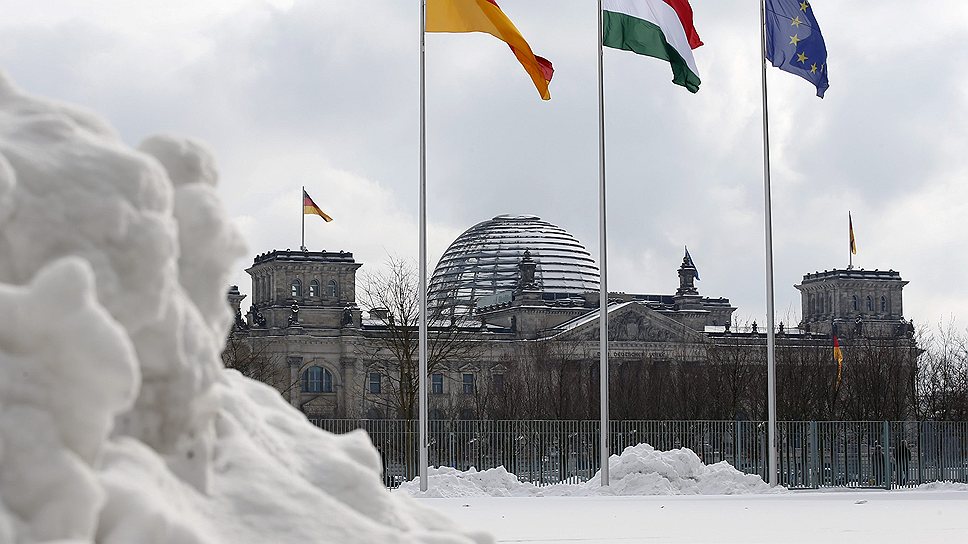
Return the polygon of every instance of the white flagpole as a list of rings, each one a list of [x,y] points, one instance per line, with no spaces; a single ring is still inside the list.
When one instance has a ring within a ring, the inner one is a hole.
[[[600,462],[601,486],[609,486],[609,444],[608,437],[609,433],[608,366],[608,314],[606,213],[605,138],[604,111],[603,52],[603,20],[602,1],[598,0],[598,83],[599,105],[599,165],[600,181],[599,185],[600,245],[600,419]]]
[[[766,278],[767,314],[768,411],[768,457],[769,483],[772,487],[777,485],[776,419],[775,354],[774,305],[774,283],[770,172],[769,135],[767,81],[765,0],[760,1],[761,42],[762,96],[763,144],[764,174],[765,224]]]
[[[419,112],[420,124],[419,197],[419,280],[420,302],[418,386],[419,406],[419,465],[420,491],[428,491],[428,434],[427,423],[428,415],[426,379],[428,370],[427,349],[427,278],[426,193],[426,174],[425,85],[425,18],[426,4],[425,0],[419,0],[420,8]]]
[[[306,251],[305,240],[305,213],[304,209],[305,195],[306,194],[304,186],[302,186],[302,193],[300,196],[301,202],[300,207],[302,222],[302,234],[300,250]]]

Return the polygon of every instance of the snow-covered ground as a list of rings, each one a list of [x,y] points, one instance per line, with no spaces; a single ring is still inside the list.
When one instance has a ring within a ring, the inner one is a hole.
[[[863,544],[968,543],[968,492],[923,490],[907,491],[842,491],[838,492],[796,492],[777,494],[722,496],[546,497],[471,497],[440,499],[433,498],[419,499],[422,504],[431,506],[467,527],[490,531],[499,542],[555,544],[720,543],[840,543]]]
[[[521,481],[502,467],[481,471],[460,471],[445,467],[430,470],[428,492],[420,492],[417,479],[402,485],[395,493],[412,495],[467,527],[490,531],[500,542],[581,543],[819,543],[842,542],[859,543],[968,542],[968,484],[935,482],[907,491],[828,489],[813,491],[792,491],[767,486],[758,476],[740,473],[725,462],[706,465],[689,449],[659,451],[641,443],[609,458],[611,486],[602,487],[599,474],[581,485],[560,484],[540,487]]]

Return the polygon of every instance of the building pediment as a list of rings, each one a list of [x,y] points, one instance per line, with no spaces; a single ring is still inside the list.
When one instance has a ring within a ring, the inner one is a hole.
[[[629,302],[611,306],[608,313],[609,341],[661,342],[702,341],[702,335],[681,323],[659,313],[638,302]],[[600,336],[599,312],[595,310],[578,319],[560,326],[561,331],[553,335],[557,340],[598,341]]]

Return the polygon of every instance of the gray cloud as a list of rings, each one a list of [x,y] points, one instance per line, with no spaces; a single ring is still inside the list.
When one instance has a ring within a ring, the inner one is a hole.
[[[328,225],[306,224],[311,243],[352,250],[372,268],[388,253],[416,254],[417,110],[417,3],[388,0],[360,3],[296,1],[284,9],[253,1],[236,8],[225,2],[201,15],[181,3],[156,25],[144,14],[105,3],[80,11],[68,4],[0,25],[0,65],[27,90],[86,105],[105,114],[132,143],[161,130],[207,139],[216,153],[223,175],[221,193],[247,233],[252,251],[298,246],[298,210],[292,205],[302,184],[338,221]],[[777,302],[780,317],[799,311],[798,294],[792,287],[804,273],[846,265],[846,211],[853,210],[861,251],[855,262],[867,268],[897,268],[909,281],[906,315],[924,321],[968,312],[968,286],[951,278],[966,268],[964,223],[968,103],[965,50],[959,32],[968,22],[968,7],[946,0],[925,5],[896,1],[815,2],[830,54],[831,88],[822,102],[804,80],[770,70]],[[671,292],[683,245],[687,243],[702,272],[704,295],[731,297],[742,315],[760,319],[765,312],[757,12],[753,1],[694,2],[697,26],[707,45],[695,52],[704,83],[697,96],[671,84],[668,65],[620,51],[606,51],[610,283],[616,290]],[[506,47],[487,35],[428,35],[428,151],[432,252],[438,255],[457,232],[499,213],[535,213],[572,231],[597,255],[597,123],[594,4],[575,0],[503,0],[502,5],[536,50],[556,63],[551,102],[543,103]]]

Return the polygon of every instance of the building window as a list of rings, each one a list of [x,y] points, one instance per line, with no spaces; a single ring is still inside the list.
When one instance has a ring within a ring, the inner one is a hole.
[[[808,298],[808,314],[812,316],[815,312],[815,306],[814,295],[809,293]]]
[[[310,393],[333,393],[333,378],[331,373],[327,370],[318,366],[312,366],[303,373],[303,391]]]
[[[382,394],[382,377],[380,373],[376,372],[369,373],[368,389],[369,393],[374,394]]]
[[[828,295],[827,302],[827,312],[831,314],[835,313],[832,300],[832,296]]]
[[[858,298],[855,294],[852,298],[852,303],[854,312],[859,310],[859,305]]]
[[[505,377],[503,373],[496,373],[492,375],[492,387],[494,391],[499,393],[504,391],[505,383]]]
[[[443,375],[439,373],[435,373],[431,375],[431,389],[430,393],[437,395],[443,394]]]
[[[475,385],[474,374],[469,373],[465,373],[462,375],[463,393],[467,395],[475,394]]]
[[[880,301],[881,311],[883,313],[888,313],[888,307],[887,300],[885,296],[882,296]]]
[[[302,292],[301,289],[301,283],[299,279],[292,279],[291,286],[291,297],[296,298],[301,297]]]
[[[867,309],[870,313],[874,311],[874,305],[873,300],[871,296],[867,296]]]
[[[309,297],[319,297],[319,288],[320,286],[318,281],[314,279],[310,284],[309,293]]]
[[[334,298],[338,298],[338,286],[335,280],[330,280],[327,287],[327,293],[329,297]]]

